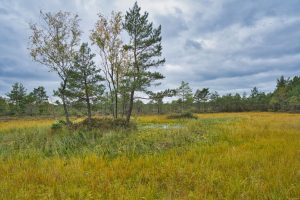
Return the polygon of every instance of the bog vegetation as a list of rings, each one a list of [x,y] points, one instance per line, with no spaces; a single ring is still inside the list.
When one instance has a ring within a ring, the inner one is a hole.
[[[124,15],[120,12],[112,12],[109,18],[100,14],[90,34],[91,45],[81,41],[82,31],[79,26],[79,16],[68,12],[60,11],[56,13],[40,12],[40,22],[30,24],[31,34],[28,48],[32,59],[57,74],[61,84],[54,93],[58,101],[51,102],[45,88],[41,85],[29,92],[21,83],[15,83],[5,97],[0,97],[0,199],[200,199],[297,199],[300,195],[300,113],[300,77],[296,76],[292,78],[279,77],[274,91],[269,93],[260,92],[255,86],[249,95],[229,94],[221,96],[207,88],[200,88],[193,92],[188,82],[182,81],[178,87],[158,91],[156,88],[164,78],[159,69],[166,61],[162,56],[162,47],[161,26],[156,26],[148,20],[148,12],[143,12],[136,2]],[[97,54],[93,53],[92,49],[97,49]]]
[[[221,113],[217,114],[197,114],[198,119],[169,119],[164,115],[133,117],[138,126],[135,130],[103,130],[99,129],[85,130],[70,130],[65,128],[56,133],[50,128],[54,120],[38,119],[19,119],[0,122],[0,199],[7,199],[116,199],[120,198],[129,199],[275,199],[297,199],[300,195],[300,134],[300,114],[268,113]]]

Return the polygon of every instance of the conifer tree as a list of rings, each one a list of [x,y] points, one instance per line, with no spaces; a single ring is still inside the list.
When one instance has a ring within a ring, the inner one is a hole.
[[[98,100],[104,92],[104,87],[100,82],[104,80],[100,74],[100,69],[97,69],[93,60],[96,54],[91,53],[91,49],[89,48],[87,43],[83,43],[80,48],[79,52],[75,56],[74,61],[74,65],[71,69],[70,74],[70,78],[69,83],[67,87],[69,91],[71,98],[79,102],[85,102],[87,109],[87,113],[88,121],[90,124],[92,115],[91,106],[92,102]]]
[[[18,114],[26,112],[25,111],[26,103],[26,99],[27,93],[26,95],[26,90],[22,83],[14,83],[12,86],[12,90],[7,94],[6,94],[9,98],[9,100],[11,104],[11,109],[14,113],[18,113]]]
[[[123,25],[129,36],[130,40],[129,44],[124,47],[132,53],[132,62],[131,69],[128,74],[128,78],[130,81],[130,89],[129,102],[127,114],[126,119],[129,123],[133,107],[134,96],[137,91],[145,92],[154,81],[165,78],[161,73],[151,70],[150,71],[151,67],[156,67],[164,63],[165,59],[160,58],[162,54],[161,35],[161,25],[154,29],[153,23],[148,21],[148,12],[141,13],[141,9],[135,1],[133,8],[128,11],[125,16],[125,21]]]

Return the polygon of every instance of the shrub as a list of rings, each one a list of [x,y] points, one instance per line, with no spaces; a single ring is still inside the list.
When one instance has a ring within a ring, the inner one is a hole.
[[[187,113],[173,114],[170,115],[166,117],[169,119],[197,119],[197,117],[191,113],[189,112],[185,112]]]
[[[51,129],[54,130],[61,130],[66,124],[67,123],[63,120],[60,120],[56,121],[56,122],[52,124]]]
[[[126,129],[135,129],[136,127],[136,125],[135,124],[131,122],[128,124],[125,119],[119,118],[120,119],[104,118],[92,118],[90,124],[88,120],[88,119],[83,120],[83,121],[72,125],[73,128],[76,129],[96,129],[107,130]]]

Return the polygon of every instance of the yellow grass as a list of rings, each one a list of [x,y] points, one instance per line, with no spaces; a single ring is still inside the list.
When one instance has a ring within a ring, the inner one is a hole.
[[[270,113],[221,113],[219,114],[200,114],[197,121],[189,121],[179,122],[185,124],[188,128],[181,131],[204,131],[201,140],[182,147],[174,147],[161,152],[140,154],[131,156],[125,154],[112,158],[102,157],[91,151],[81,155],[74,155],[70,157],[57,156],[45,157],[37,153],[23,158],[12,156],[0,158],[0,199],[137,199],[299,199],[300,195],[300,114]],[[175,123],[174,120],[169,120],[164,116],[146,116],[136,118],[137,123]],[[50,125],[50,121],[19,120],[14,122],[9,122],[11,128],[24,127],[31,125]],[[157,141],[165,130],[155,129],[151,133],[157,136]],[[7,127],[4,122],[0,122],[0,127]],[[139,138],[144,132],[138,132]]]
[[[48,126],[52,124],[54,120],[52,119],[33,119],[29,118],[27,119],[16,119],[12,120],[8,119],[9,120],[1,120],[0,123],[0,130],[6,130],[18,128],[26,128],[39,127]]]

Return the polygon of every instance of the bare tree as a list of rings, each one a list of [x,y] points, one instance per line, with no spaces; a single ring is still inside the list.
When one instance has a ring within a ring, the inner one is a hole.
[[[56,93],[62,100],[64,110],[67,124],[70,124],[69,113],[67,107],[67,85],[69,77],[69,72],[73,62],[72,61],[75,54],[77,48],[79,44],[81,32],[79,28],[79,19],[78,15],[75,15],[68,12],[64,12],[60,11],[56,13],[51,13],[49,12],[45,13],[41,11],[40,14],[40,19],[39,23],[29,24],[32,31],[32,35],[30,37],[30,44],[29,48],[31,56],[35,61],[40,63],[48,67],[52,71],[56,72],[61,80],[61,84],[60,87]]]

